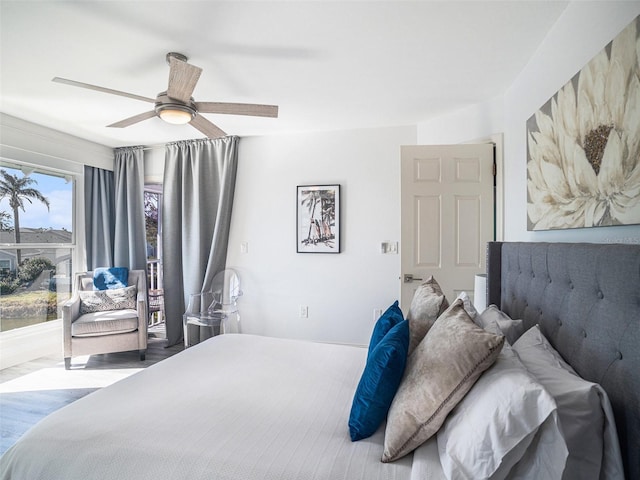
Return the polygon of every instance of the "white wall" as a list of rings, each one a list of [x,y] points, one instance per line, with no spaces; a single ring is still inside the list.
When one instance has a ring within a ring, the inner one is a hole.
[[[144,178],[145,184],[159,184],[163,182],[164,167],[165,159],[165,146],[160,147],[152,147],[144,150]]]
[[[469,106],[449,114],[420,123],[417,127],[418,144],[425,145],[450,144],[456,144],[487,137],[490,135],[504,130],[504,101],[503,96],[499,96],[485,103]]]
[[[239,271],[245,296],[240,300],[243,332],[344,343],[367,344],[372,329],[374,308],[385,308],[398,298],[399,255],[378,253],[382,241],[399,241],[400,224],[399,211],[399,145],[416,143],[416,127],[393,128],[242,138],[239,147],[239,166],[235,195],[227,265]],[[301,184],[341,184],[342,254],[296,254],[296,186]],[[300,305],[308,306],[309,318],[299,319]],[[248,242],[248,254],[240,253],[241,242]]]
[[[84,165],[89,165],[113,171],[113,160],[114,156],[112,148],[101,145],[11,116],[0,112],[0,156],[7,159],[69,172],[82,174]]]
[[[526,221],[526,120],[584,66],[597,53],[640,13],[640,2],[576,2],[570,3],[530,61],[504,95],[484,104],[472,106],[449,115],[423,122],[418,127],[418,144],[458,143],[500,132],[504,132],[504,175],[505,179],[504,198],[504,239],[512,241],[533,241],[640,242],[640,226],[607,227],[538,232],[528,232]]]

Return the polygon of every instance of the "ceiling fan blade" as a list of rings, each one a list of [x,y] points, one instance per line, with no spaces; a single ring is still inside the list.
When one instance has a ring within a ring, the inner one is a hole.
[[[214,124],[202,116],[201,115],[197,115],[191,120],[190,124],[208,137],[211,138],[215,138],[222,137],[226,136],[226,133]]]
[[[186,103],[190,102],[192,94],[203,69],[171,56],[169,60],[170,66],[169,80],[167,94],[171,98],[176,99]]]
[[[111,94],[117,95],[138,100],[153,103],[155,103],[155,99],[153,99],[112,89],[89,84],[67,79],[58,77],[54,77],[52,80],[53,82],[60,83],[72,86],[84,88],[101,92]]]
[[[156,116],[156,111],[148,111],[150,112],[145,112],[134,116],[109,125],[107,127],[119,128],[123,128],[148,119]]]
[[[269,117],[278,117],[278,106],[272,105],[251,104],[235,103],[211,102],[196,102],[196,107],[199,112],[204,113],[229,114],[238,115]]]

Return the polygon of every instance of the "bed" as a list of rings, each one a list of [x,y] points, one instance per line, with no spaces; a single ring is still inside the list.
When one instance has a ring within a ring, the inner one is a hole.
[[[385,425],[363,440],[351,441],[347,427],[353,398],[370,353],[365,348],[245,335],[221,335],[201,343],[120,382],[89,395],[43,419],[2,456],[0,478],[16,480],[72,479],[220,479],[227,480],[288,479],[439,480],[446,477],[439,462],[438,433],[411,453],[393,461],[381,462],[385,449]],[[640,245],[509,243],[495,242],[488,245],[488,300],[512,318],[522,319],[527,328],[537,324],[552,345],[583,378],[601,384],[611,401],[626,478],[640,478]]]

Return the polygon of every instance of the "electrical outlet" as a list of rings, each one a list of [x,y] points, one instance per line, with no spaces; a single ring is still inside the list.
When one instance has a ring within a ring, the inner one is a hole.
[[[373,317],[375,323],[381,316],[382,314],[382,309],[378,308],[374,308],[373,313]]]
[[[301,305],[299,309],[299,317],[302,318],[308,318],[308,306],[303,306]]]

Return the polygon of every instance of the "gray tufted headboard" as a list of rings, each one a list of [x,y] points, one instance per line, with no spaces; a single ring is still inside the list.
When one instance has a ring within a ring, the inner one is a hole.
[[[563,357],[583,378],[600,384],[607,392],[613,407],[627,479],[640,479],[640,245],[593,244],[579,243],[530,243],[490,242],[487,249],[488,290],[488,304],[496,304],[511,317],[524,320],[526,328],[538,323],[544,334]]]

